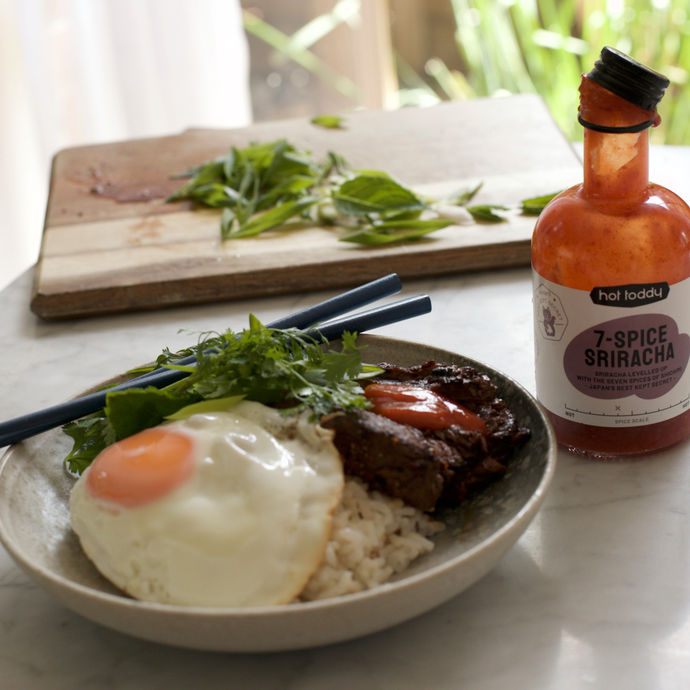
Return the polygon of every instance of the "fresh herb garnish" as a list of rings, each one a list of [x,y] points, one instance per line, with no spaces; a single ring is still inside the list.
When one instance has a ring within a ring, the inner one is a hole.
[[[383,216],[404,211],[421,211],[428,207],[419,197],[384,173],[376,171],[367,171],[358,174],[344,182],[333,193],[333,202],[337,210],[346,215],[361,216],[366,217],[372,214]]]
[[[225,209],[221,221],[223,239],[253,235],[283,224],[292,217],[305,213],[315,200],[307,201],[311,189],[316,185],[323,184],[335,165],[330,157],[321,165],[316,164],[307,154],[299,151],[283,139],[267,144],[254,144],[242,149],[232,147],[226,154],[189,171],[185,175],[190,180],[166,201],[188,199],[206,206]],[[252,216],[270,210],[271,215],[261,220]]]
[[[242,399],[280,406],[287,415],[310,409],[314,420],[336,409],[346,410],[367,407],[358,378],[381,370],[362,364],[361,349],[356,344],[356,334],[343,334],[341,352],[326,348],[297,329],[268,329],[250,315],[250,328],[239,333],[205,334],[196,346],[174,354],[167,350],[159,357],[156,367],[145,367],[143,371],[163,366],[188,372],[189,376],[161,390],[152,387],[107,393],[105,409],[88,417],[66,425],[63,429],[74,441],[73,449],[65,460],[69,471],[80,474],[107,445],[172,418],[183,418],[198,411],[223,410]],[[174,363],[191,353],[197,357],[197,366],[181,366]]]
[[[315,125],[330,129],[342,129],[343,118],[335,115],[324,114],[322,115],[316,116],[311,119],[311,123]]]
[[[73,448],[65,459],[69,471],[79,475],[87,468],[99,453],[106,447],[107,421],[103,413],[95,413],[94,415],[69,423],[63,427],[63,431],[73,439]]]
[[[442,201],[448,204],[462,206],[466,205],[477,193],[483,187],[483,182],[479,182],[478,184],[458,190]]]
[[[271,143],[254,143],[245,148],[232,147],[228,153],[180,175],[190,180],[166,201],[190,200],[198,204],[222,210],[220,225],[222,240],[228,240],[252,237],[270,230],[316,224],[347,228],[349,232],[340,237],[341,241],[373,246],[417,240],[431,233],[454,224],[451,216],[437,211],[437,200],[420,196],[381,170],[353,170],[341,155],[330,151],[322,162],[317,162],[308,154],[282,139]],[[484,184],[480,182],[440,200],[441,205],[464,206],[476,222],[504,222],[506,218],[495,212],[508,209],[499,205],[467,206]],[[522,201],[522,213],[537,214],[552,196]],[[341,126],[338,116],[323,115],[313,119],[314,124],[330,127]]]
[[[283,139],[269,144],[253,144],[243,149],[233,148],[226,154],[187,172],[188,182],[166,201],[188,199],[202,205],[222,209],[220,224],[222,240],[251,237],[282,226],[288,227],[295,222],[319,223],[345,227],[352,231],[340,240],[372,245],[413,240],[451,224],[437,217],[420,220],[421,212],[426,211],[433,216],[434,212],[426,201],[386,173],[375,170],[354,171],[340,154],[329,152],[325,160],[318,163]],[[394,221],[395,226],[385,225]]]
[[[551,194],[532,198],[521,201],[521,210],[524,215],[539,215],[546,205],[561,192]]]
[[[478,221],[495,223],[498,222],[505,222],[506,218],[493,212],[499,210],[505,211],[510,210],[506,207],[501,205],[495,205],[487,204],[485,205],[480,205],[469,207],[466,210]]]
[[[429,220],[394,221],[388,221],[362,228],[342,237],[341,241],[352,242],[365,245],[374,246],[407,240],[416,240],[423,236],[454,224],[454,220],[442,219],[431,219]]]

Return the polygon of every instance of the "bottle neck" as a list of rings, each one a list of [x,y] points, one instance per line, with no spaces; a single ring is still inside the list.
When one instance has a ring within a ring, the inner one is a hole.
[[[630,199],[647,194],[649,183],[649,136],[647,130],[631,133],[611,133],[585,128],[584,141],[584,193],[589,196],[596,197],[603,201]],[[600,126],[618,128],[629,127],[654,119],[654,127],[661,121],[654,110],[645,110],[612,93],[583,75],[580,91],[580,104],[579,113],[582,120]]]
[[[645,194],[649,185],[649,157],[648,134],[647,130],[637,133],[604,133],[586,129],[584,137],[584,192],[588,195],[613,200],[637,197]]]

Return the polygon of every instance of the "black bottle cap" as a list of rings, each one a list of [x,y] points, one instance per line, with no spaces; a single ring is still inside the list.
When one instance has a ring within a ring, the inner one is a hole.
[[[587,77],[613,93],[646,110],[655,109],[663,96],[670,83],[669,79],[612,47],[604,47],[593,69]]]

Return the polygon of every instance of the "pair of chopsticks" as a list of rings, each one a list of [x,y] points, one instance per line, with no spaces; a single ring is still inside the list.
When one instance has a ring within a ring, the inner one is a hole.
[[[368,305],[380,299],[398,293],[403,287],[397,274],[391,274],[268,324],[268,328],[278,329],[297,328],[305,331],[308,336],[329,341],[337,340],[345,331],[360,333],[431,312],[431,301],[427,295],[420,295],[338,319],[337,317]],[[164,368],[152,371],[113,387],[30,414],[0,423],[0,447],[12,444],[82,417],[102,409],[105,405],[107,393],[134,388],[154,387],[163,388],[188,376],[187,372]],[[178,361],[176,365],[189,365],[197,361],[193,355]]]

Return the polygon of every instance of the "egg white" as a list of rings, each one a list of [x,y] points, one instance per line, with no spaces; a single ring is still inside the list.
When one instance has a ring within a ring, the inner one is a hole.
[[[257,403],[245,401],[226,412],[198,414],[169,426],[193,439],[197,467],[189,480],[161,499],[131,509],[92,496],[86,484],[88,469],[74,486],[70,502],[72,525],[88,557],[105,577],[135,598],[170,604],[211,607],[242,607],[284,604],[296,599],[321,561],[331,532],[333,515],[344,485],[342,462],[332,441],[333,433],[307,421],[307,414],[289,417]]]

